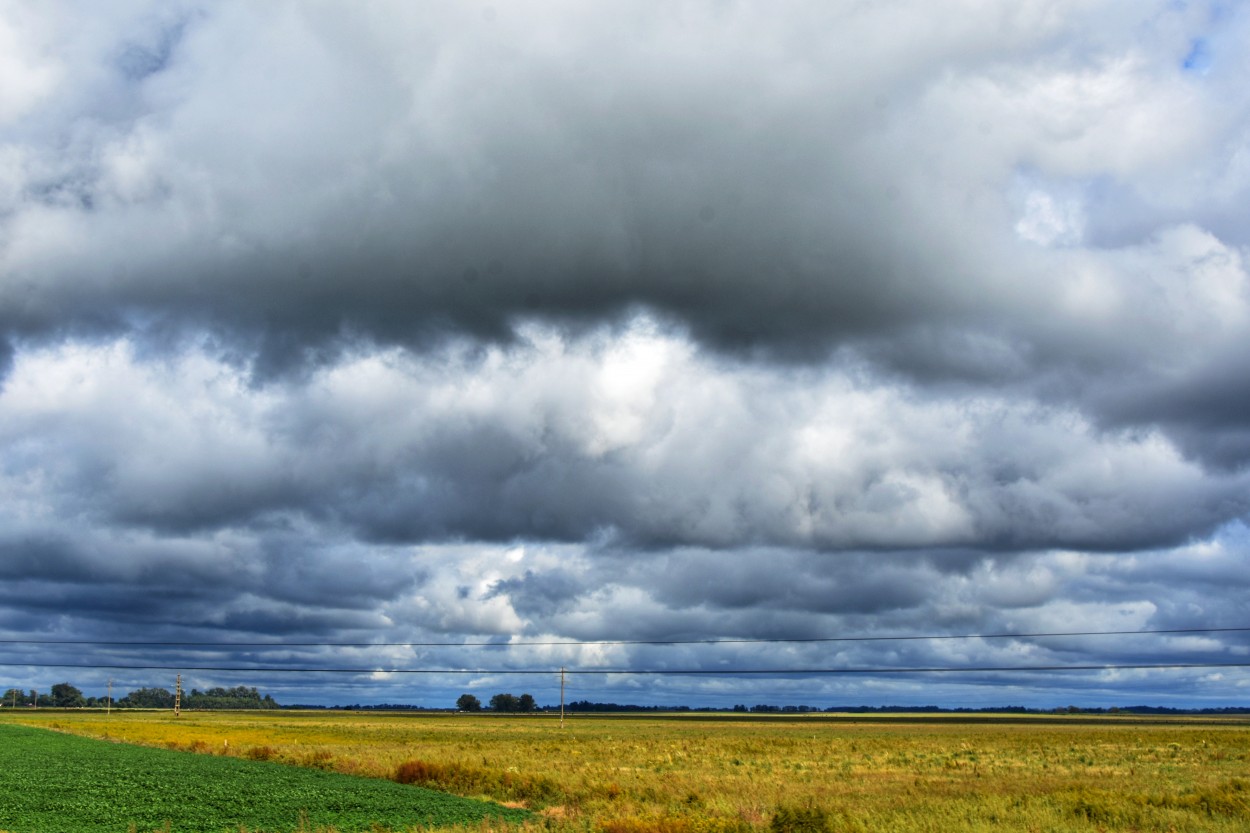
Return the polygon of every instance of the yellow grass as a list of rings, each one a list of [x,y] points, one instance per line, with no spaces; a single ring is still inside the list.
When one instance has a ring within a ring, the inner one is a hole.
[[[1238,720],[1049,717],[989,719],[827,716],[729,718],[724,716],[640,717],[575,716],[561,731],[556,718],[341,712],[160,713],[6,712],[2,718],[91,736],[213,754],[239,755],[428,785],[539,810],[542,827],[559,831],[603,830],[607,833],[724,833],[772,828],[780,833],[817,833],[817,829],[869,831],[1250,831],[1250,723]]]

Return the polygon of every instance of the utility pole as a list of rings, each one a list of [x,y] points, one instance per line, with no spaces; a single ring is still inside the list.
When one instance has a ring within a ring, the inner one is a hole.
[[[565,706],[564,707],[565,695],[565,676],[566,672],[564,667],[562,666],[560,673],[561,677],[560,698],[560,728],[564,728]]]
[[[180,717],[180,704],[182,691],[181,682],[181,675],[179,674],[176,678],[176,685],[175,696],[174,713],[175,717]]]
[[[38,708],[38,694],[37,689],[31,689],[32,703],[32,707],[36,709]]]
[[[111,695],[113,680],[110,676],[108,680],[107,694],[106,699],[106,716],[111,716]]]

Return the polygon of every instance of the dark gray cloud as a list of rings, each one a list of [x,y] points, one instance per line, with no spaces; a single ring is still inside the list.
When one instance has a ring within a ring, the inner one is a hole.
[[[561,571],[539,574],[529,570],[519,578],[502,579],[494,584],[487,597],[491,598],[506,596],[513,609],[523,616],[542,619],[567,608],[586,592],[587,588],[570,572]]]
[[[827,560],[815,569],[790,553],[765,554],[731,570],[722,569],[734,556],[711,553],[683,553],[672,558],[671,563],[661,569],[667,581],[655,590],[657,600],[675,608],[705,606],[716,609],[743,610],[769,609],[797,613],[819,613],[862,614],[883,612],[917,605],[927,596],[927,573],[920,565],[892,563],[894,559],[847,555],[842,558]]]
[[[0,385],[2,385],[12,366],[14,354],[14,350],[11,344],[6,340],[0,339]]]
[[[0,616],[5,633],[203,636],[387,642],[544,637],[591,639],[1092,630],[1241,624],[1250,446],[1243,362],[1249,331],[1246,13],[1213,3],[1025,2],[971,12],[960,3],[694,3],[647,10],[544,3],[333,6],[126,2],[108,8],[15,6],[0,22]],[[1229,659],[1245,645],[1219,635],[1114,644],[1089,640],[853,643],[836,646],[517,648],[480,656],[438,647],[206,651],[206,661],[477,667],[760,664],[1045,664],[1161,655]],[[734,693],[875,701],[1002,698],[1033,686],[1093,700],[1119,690],[1209,702],[1244,692],[1244,678],[1197,671],[1183,678],[1108,673],[1072,686],[1035,676],[841,681],[600,681],[597,692],[740,701]],[[378,674],[324,684],[327,700],[402,681]],[[483,689],[506,681],[486,673],[464,683]]]
[[[980,204],[1030,163],[1040,186],[1066,158],[1059,147],[1037,161],[1038,137],[1000,119],[1081,119],[1092,133],[1108,127],[1076,101],[1045,101],[1055,112],[1008,110],[1007,97],[1094,70],[1099,61],[1136,48],[1111,32],[1091,38],[1084,13],[1046,20],[1036,9],[940,30],[900,26],[885,13],[795,7],[789,16],[741,6],[646,15],[512,9],[488,22],[453,7],[425,12],[217,8],[200,14],[136,15],[106,43],[82,44],[54,25],[50,38],[74,42],[84,64],[44,102],[30,101],[24,117],[44,129],[12,145],[28,162],[15,184],[9,269],[32,293],[24,305],[6,305],[8,326],[18,332],[132,326],[147,319],[214,325],[279,365],[306,358],[342,338],[363,336],[404,343],[449,329],[503,336],[518,315],[603,319],[639,302],[685,321],[696,336],[722,348],[807,353],[867,333],[906,331],[912,323],[1017,315],[1035,297],[1028,265],[1003,272],[1012,229]],[[978,84],[990,87],[969,146],[931,142],[923,128],[972,116],[966,97]],[[1172,57],[1183,15],[1157,28],[1146,76],[1178,68]],[[75,120],[84,88],[128,91],[89,122]],[[1081,38],[1083,49],[1061,53],[1048,46],[1061,36]],[[74,141],[69,155],[45,151],[52,138]],[[126,71],[126,55],[142,56],[143,72]],[[553,38],[532,38],[537,14]],[[840,33],[835,41],[813,35],[823,26]],[[40,241],[27,226],[48,228]],[[110,79],[108,61],[124,66]]]

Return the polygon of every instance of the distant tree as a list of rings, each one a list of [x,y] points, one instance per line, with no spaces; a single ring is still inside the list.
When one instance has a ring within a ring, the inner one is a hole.
[[[192,710],[257,709],[270,709],[279,707],[270,695],[261,696],[257,689],[243,686],[237,686],[230,689],[215,687],[202,692],[195,688],[182,699],[184,707]]]
[[[52,685],[50,703],[53,707],[64,708],[77,708],[85,705],[85,697],[81,691],[67,682]]]
[[[493,696],[489,702],[490,710],[498,712],[513,712],[517,711],[517,699],[514,695],[507,693],[500,693]]]
[[[2,703],[0,701],[0,706],[7,707],[13,707],[27,705],[29,701],[27,693],[23,690],[15,688],[11,688],[4,692]]]
[[[533,696],[527,693],[523,693],[518,699],[516,703],[516,710],[520,712],[527,713],[533,712],[537,710],[537,705]]]
[[[482,710],[482,706],[480,700],[475,696],[468,693],[464,693],[456,700],[456,705],[459,710],[469,712],[477,712]]]
[[[131,692],[125,697],[118,701],[116,705],[121,708],[172,709],[174,704],[174,695],[166,689],[160,688],[143,688]]]

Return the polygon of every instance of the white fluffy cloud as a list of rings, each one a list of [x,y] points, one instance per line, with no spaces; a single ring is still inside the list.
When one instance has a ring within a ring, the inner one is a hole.
[[[905,387],[857,380],[844,369],[773,371],[718,362],[693,352],[687,342],[640,318],[626,330],[569,341],[549,330],[534,328],[527,346],[468,353],[451,349],[421,358],[395,351],[360,355],[320,370],[302,381],[254,389],[239,370],[196,351],[145,362],[125,342],[56,348],[20,356],[0,400],[8,490],[25,516],[147,526],[184,532],[254,524],[284,514],[349,528],[369,540],[548,538],[563,541],[610,540],[626,546],[781,546],[816,549],[967,547],[1011,550],[1065,546],[1117,549],[1208,534],[1244,508],[1244,475],[1209,473],[1183,456],[1159,431],[1101,431],[1076,411],[985,394],[924,395]]]

